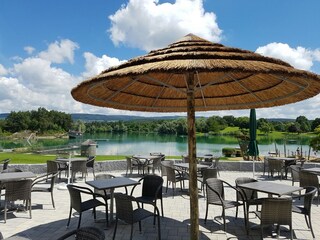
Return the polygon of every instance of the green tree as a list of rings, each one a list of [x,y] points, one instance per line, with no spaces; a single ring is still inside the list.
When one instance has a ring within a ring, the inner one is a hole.
[[[299,123],[300,127],[300,130],[303,132],[310,132],[311,130],[311,125],[309,120],[304,116],[300,116],[296,118],[296,122]]]
[[[312,121],[311,126],[311,131],[314,131],[320,124],[320,118],[314,118],[316,119]]]

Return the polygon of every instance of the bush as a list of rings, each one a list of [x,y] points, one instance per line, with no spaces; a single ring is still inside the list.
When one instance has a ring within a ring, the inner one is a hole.
[[[234,148],[223,148],[222,150],[222,154],[226,157],[230,157],[236,153],[234,152],[236,152]]]

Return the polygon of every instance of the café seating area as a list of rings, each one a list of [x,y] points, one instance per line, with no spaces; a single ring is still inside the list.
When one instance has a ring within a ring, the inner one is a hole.
[[[281,239],[301,239],[312,239],[320,236],[320,209],[317,205],[318,188],[299,187],[299,182],[292,182],[292,172],[288,172],[287,178],[269,176],[261,171],[255,173],[254,181],[243,181],[244,178],[253,180],[253,173],[249,171],[230,171],[223,169],[218,173],[213,159],[211,165],[205,165],[200,161],[198,165],[199,173],[198,181],[199,195],[199,219],[200,239],[260,239],[261,233],[264,239],[270,239],[274,238],[279,229],[263,228],[263,233],[260,228],[261,224],[265,224],[268,218],[265,213],[270,214],[270,205],[263,199],[270,199],[271,192],[276,200],[279,196],[290,200],[281,202],[282,204],[291,203],[285,207],[292,209],[288,213],[291,218],[283,222],[279,230]],[[153,169],[146,166],[144,170],[140,169],[126,169],[125,163],[123,170],[114,170],[90,173],[72,183],[78,186],[88,188],[95,192],[102,193],[98,175],[111,173],[114,184],[118,184],[114,192],[115,196],[119,193],[132,195],[136,200],[140,199],[144,209],[148,211],[148,216],[156,213],[155,217],[143,218],[141,233],[138,223],[128,224],[118,220],[115,239],[129,239],[131,235],[136,239],[157,239],[159,235],[163,239],[189,239],[190,223],[190,198],[188,192],[188,164],[181,162],[168,160],[162,161],[162,167]],[[67,182],[67,176],[62,174],[61,179],[56,181],[53,187],[54,194],[52,200],[49,193],[35,191],[31,192],[31,204],[32,216],[30,220],[29,211],[22,210],[18,211],[10,209],[7,214],[6,224],[2,211],[0,215],[0,231],[5,239],[15,235],[23,239],[57,239],[64,236],[80,233],[82,228],[92,227],[101,230],[96,233],[104,232],[106,239],[113,239],[117,212],[116,200],[111,204],[112,192],[108,191],[108,198],[104,199],[100,198],[101,202],[96,208],[96,221],[92,214],[92,210],[80,211],[73,211],[69,216],[70,204],[70,197],[67,189],[60,188]],[[148,193],[143,189],[147,184],[149,174],[156,175],[162,180],[154,179],[162,184],[162,190],[157,184],[156,191],[151,195],[155,197],[149,202]],[[168,174],[168,168],[175,168],[185,177],[177,189],[172,181],[167,182]],[[219,191],[219,204],[211,204],[209,208],[207,202],[215,191]],[[225,182],[225,186],[221,192],[219,184],[213,184],[210,178]],[[205,173],[208,167],[213,170],[214,174],[207,177]],[[89,200],[93,197],[88,194],[82,197],[82,203]],[[0,201],[1,209],[5,205],[3,196]],[[106,217],[106,201],[108,205],[109,218]],[[16,205],[23,206],[23,201],[16,201]],[[49,187],[51,181],[49,177],[48,182]],[[81,211],[81,226],[79,219]],[[207,181],[212,185],[206,186]],[[255,198],[262,199],[255,202]],[[134,229],[131,234],[131,225]],[[56,178],[59,173],[54,173]],[[315,168],[311,173],[315,174]],[[66,225],[70,226],[66,231]]]

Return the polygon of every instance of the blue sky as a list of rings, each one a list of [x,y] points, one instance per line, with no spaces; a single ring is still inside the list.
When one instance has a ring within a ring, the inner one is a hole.
[[[279,58],[288,62],[295,67],[320,74],[320,33],[319,29],[320,17],[320,1],[316,0],[303,1],[293,0],[236,0],[181,0],[171,1],[137,0],[124,1],[114,0],[96,0],[92,1],[78,0],[57,0],[53,1],[35,0],[0,0],[0,112],[20,111],[36,109],[40,107],[72,113],[129,114],[150,116],[150,113],[129,112],[86,105],[75,101],[70,94],[71,89],[80,82],[109,67],[157,48],[161,48],[187,34],[192,33],[212,41],[257,52],[264,55]],[[267,118],[275,117],[294,118],[303,115],[310,119],[320,117],[320,95],[302,102],[274,108],[257,110],[257,116]],[[196,113],[204,116],[221,115],[249,116],[249,109],[240,111],[221,111]]]

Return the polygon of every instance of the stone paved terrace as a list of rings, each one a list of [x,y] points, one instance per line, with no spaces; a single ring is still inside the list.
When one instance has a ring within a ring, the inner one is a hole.
[[[54,195],[56,205],[56,209],[52,208],[51,201],[49,193],[32,193],[32,219],[28,218],[28,213],[24,212],[12,212],[8,214],[7,224],[3,220],[3,212],[0,216],[0,230],[5,238],[13,236],[19,236],[23,239],[43,240],[44,239],[56,239],[60,236],[66,233],[66,225],[69,212],[69,195],[67,190],[58,190],[57,187],[62,183],[57,183]],[[247,236],[244,227],[243,212],[240,207],[239,218],[235,220],[235,209],[229,209],[226,211],[227,221],[227,232],[223,231],[222,221],[213,220],[215,217],[221,214],[221,207],[211,206],[209,210],[208,223],[204,225],[204,219],[206,202],[201,192],[199,192],[199,209],[200,239],[215,239],[219,240],[232,239],[260,239],[260,230],[250,230],[250,236]],[[181,239],[189,239],[189,197],[186,192],[179,192],[179,182],[178,187],[174,197],[172,197],[172,190],[170,187],[167,193],[163,193],[164,209],[165,218],[161,218],[161,229],[162,239],[174,240]],[[134,227],[134,235],[133,239],[157,239],[157,230],[153,226],[153,219],[150,218],[143,221],[142,226],[142,232],[139,234],[138,223]],[[312,239],[311,233],[307,227],[303,216],[297,214],[293,214],[293,220],[294,238],[299,239]],[[91,211],[83,212],[83,217],[81,226],[95,226],[104,230],[107,239],[112,239],[113,231],[113,226],[106,229],[105,222],[94,222]],[[252,177],[252,172],[224,171],[220,171],[220,178],[234,185],[235,178],[243,176]],[[312,210],[312,220],[315,233],[316,239],[320,238],[320,207],[317,207],[315,200]],[[119,223],[116,239],[129,239],[130,233],[130,226],[123,223]],[[72,217],[69,230],[76,229],[78,218],[75,213]],[[260,180],[267,180],[279,182],[281,180],[268,178],[260,173],[256,173],[256,178]],[[234,192],[227,188],[226,192],[227,198],[235,198]],[[104,217],[104,207],[98,208],[98,219]],[[259,220],[252,215],[250,217],[251,225],[259,224]],[[108,172],[118,176],[123,175],[124,171],[117,171]],[[87,186],[83,179],[79,178],[76,183],[83,186]],[[289,236],[287,231],[283,230],[280,237],[284,239]],[[290,177],[288,180],[282,180],[281,183],[291,185]],[[265,239],[272,239],[272,236],[265,231]],[[138,180],[140,176],[131,174],[130,178]],[[139,194],[141,188],[139,187],[135,190],[135,195]],[[92,179],[92,173],[90,172],[87,180]],[[115,191],[123,191],[120,188]],[[261,197],[265,195],[260,194]]]

